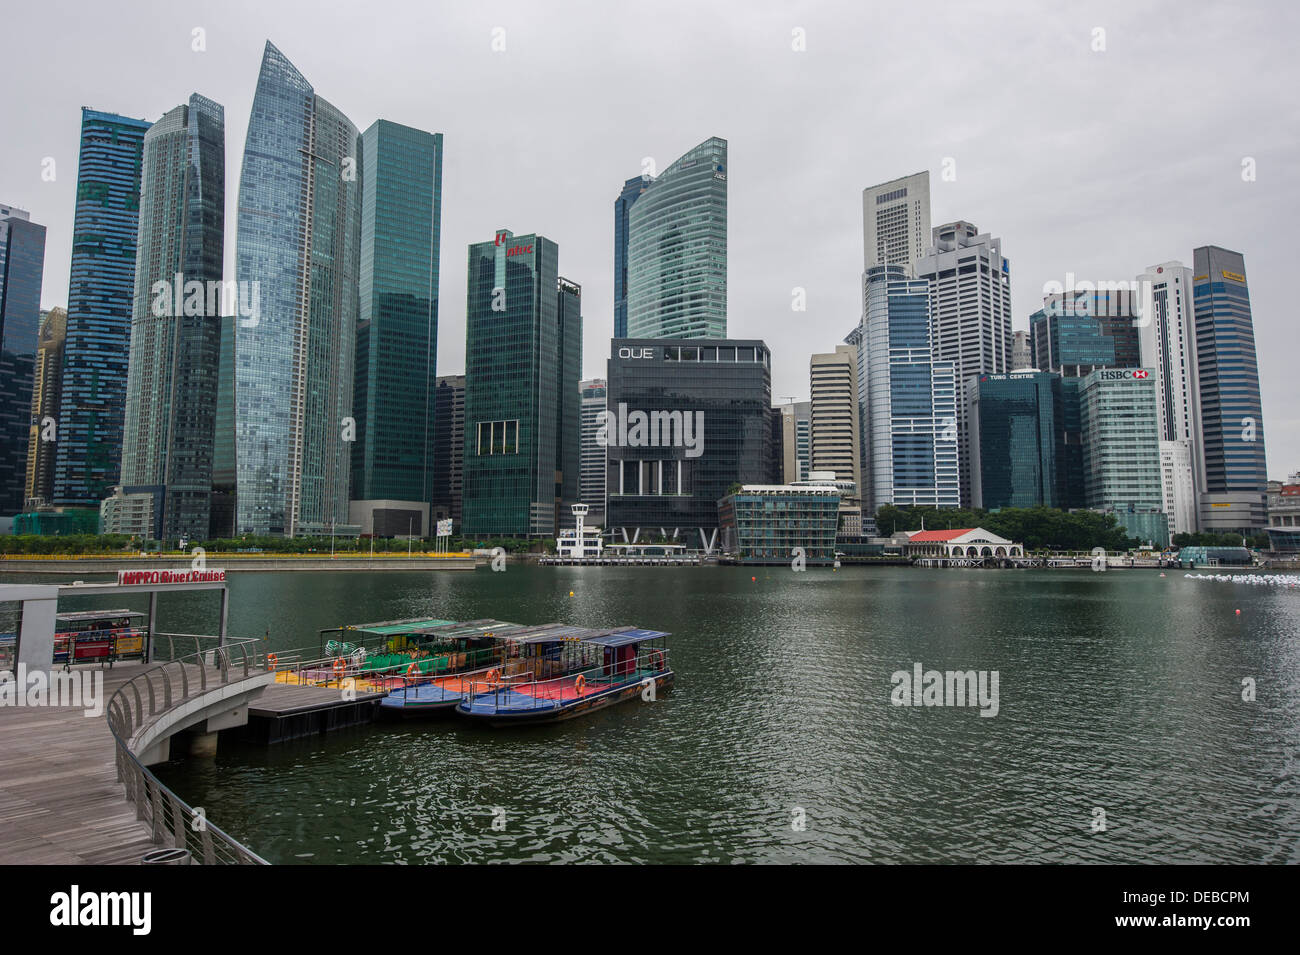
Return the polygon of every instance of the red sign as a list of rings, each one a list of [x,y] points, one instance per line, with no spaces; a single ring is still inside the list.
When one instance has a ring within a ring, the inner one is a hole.
[[[224,569],[197,570],[189,569],[180,569],[176,570],[118,570],[118,586],[166,584],[204,583],[226,582],[226,573]]]
[[[533,245],[524,246],[520,245],[516,245],[507,250],[506,256],[512,256],[532,253],[533,249]]]
[[[1145,379],[1149,377],[1149,371],[1142,369],[1138,369],[1133,372],[1133,377],[1136,379]]]
[[[507,238],[507,233],[504,231],[500,231],[496,233],[495,240],[495,245],[498,247],[504,244]]]

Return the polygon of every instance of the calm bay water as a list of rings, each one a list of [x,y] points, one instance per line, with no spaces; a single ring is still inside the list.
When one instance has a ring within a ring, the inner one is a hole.
[[[378,725],[270,748],[225,746],[215,759],[179,761],[158,770],[165,783],[272,862],[347,863],[482,861],[716,862],[1300,862],[1300,592],[1184,579],[1181,572],[1000,571],[851,568],[795,573],[786,568],[536,568],[511,565],[506,573],[233,574],[231,634],[268,636],[270,649],[315,644],[317,629],[349,623],[423,616],[605,625],[631,623],[671,631],[676,690],[652,703],[638,701],[548,728],[492,730],[455,720]],[[893,706],[890,675],[920,662],[927,669],[998,670],[1001,712],[983,719],[975,708]],[[162,629],[210,633],[216,622],[213,597],[187,594],[163,601]],[[1242,678],[1256,679],[1258,700],[1242,702]],[[1105,811],[1105,831],[1094,831],[1097,808]]]

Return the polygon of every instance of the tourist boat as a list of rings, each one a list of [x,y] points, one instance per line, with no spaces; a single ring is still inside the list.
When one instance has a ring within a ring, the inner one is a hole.
[[[510,638],[506,667],[471,679],[455,707],[456,713],[497,726],[548,723],[573,718],[640,696],[649,700],[671,688],[675,676],[668,663],[667,633],[628,626],[605,630],[564,627]]]
[[[502,674],[517,674],[523,671],[518,655],[523,641],[529,638],[544,639],[561,631],[574,629],[555,623],[537,626],[525,626],[498,622],[491,630],[480,630],[481,647],[467,652],[467,665],[450,668],[434,669],[427,672],[402,672],[393,674],[389,679],[398,684],[380,702],[380,715],[411,717],[449,715],[476,683],[498,678]]]
[[[145,614],[127,609],[62,612],[56,615],[53,648],[53,663],[62,665],[67,668],[75,664],[90,663],[107,663],[110,667],[116,660],[145,658],[147,629],[139,625]]]

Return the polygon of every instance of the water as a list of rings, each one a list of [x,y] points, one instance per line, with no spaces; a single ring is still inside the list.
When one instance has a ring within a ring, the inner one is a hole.
[[[585,718],[546,727],[492,730],[457,720],[378,725],[277,747],[227,747],[213,760],[191,760],[160,767],[159,776],[217,823],[274,863],[483,862],[1078,862],[1247,863],[1300,861],[1300,816],[1296,756],[1300,739],[1300,593],[1132,571],[1017,571],[851,568],[795,573],[786,568],[533,568],[511,565],[506,573],[336,574],[276,573],[231,576],[232,635],[270,634],[271,649],[314,644],[319,627],[404,617],[497,618],[527,623],[558,620],[592,626],[632,623],[670,631],[676,689],[655,702],[631,702]],[[999,671],[1000,713],[985,719],[974,708],[891,706],[891,674],[918,662],[927,668]],[[165,599],[161,623],[165,629],[211,632],[217,602],[209,595]],[[1241,700],[1246,676],[1257,681],[1257,701]]]

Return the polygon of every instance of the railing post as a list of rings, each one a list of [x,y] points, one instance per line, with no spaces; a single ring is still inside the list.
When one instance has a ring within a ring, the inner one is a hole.
[[[157,714],[156,702],[153,684],[148,670],[143,675],[147,687],[149,704],[149,713],[151,716]]]
[[[170,803],[173,816],[173,826],[174,848],[185,849],[187,837],[186,833],[187,819],[187,814],[183,812],[182,805],[179,800],[174,794],[170,794]]]

